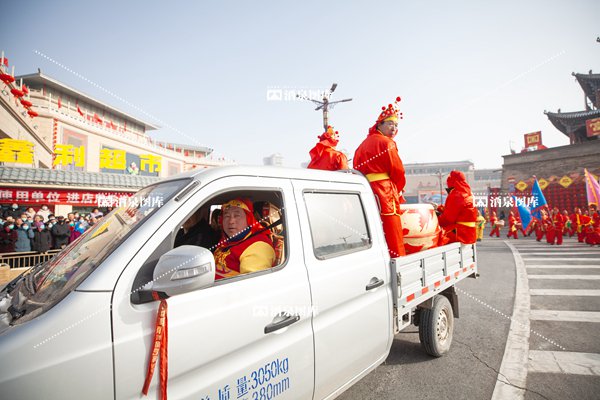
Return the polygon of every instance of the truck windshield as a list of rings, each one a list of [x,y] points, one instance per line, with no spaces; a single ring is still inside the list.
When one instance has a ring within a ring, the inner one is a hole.
[[[39,315],[52,307],[73,290],[110,254],[114,251],[132,230],[144,223],[150,215],[189,183],[188,179],[164,182],[147,187],[127,199],[127,203],[119,207],[101,220],[51,260],[35,267],[23,275],[17,283],[0,294],[0,302],[5,296],[10,298],[11,305],[3,319],[8,318],[13,325],[25,322]]]

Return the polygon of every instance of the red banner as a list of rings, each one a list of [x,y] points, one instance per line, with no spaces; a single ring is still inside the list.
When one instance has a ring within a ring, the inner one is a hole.
[[[590,137],[596,136],[600,135],[600,118],[595,118],[586,121],[587,136]]]
[[[529,133],[524,135],[525,144],[525,148],[533,147],[534,146],[538,146],[542,145],[541,132],[542,131],[538,131],[538,132]]]
[[[0,187],[0,203],[15,203],[22,205],[46,204],[50,206],[58,204],[65,205],[81,206],[100,207],[118,207],[120,202],[125,202],[134,193],[112,192],[98,192],[75,190],[56,190],[25,188],[14,188]]]

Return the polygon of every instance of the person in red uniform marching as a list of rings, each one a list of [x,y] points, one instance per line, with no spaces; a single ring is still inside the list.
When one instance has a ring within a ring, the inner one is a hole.
[[[348,169],[348,164],[346,155],[335,149],[339,142],[339,135],[338,131],[334,131],[332,127],[328,125],[327,131],[318,137],[319,141],[309,152],[311,160],[307,168],[312,169],[331,170],[331,171]]]
[[[573,225],[567,210],[565,208],[562,213],[564,224],[563,233],[564,235],[568,234],[570,238],[571,237],[573,236],[572,225]]]
[[[548,215],[545,226],[546,230],[546,242],[550,244],[554,244],[556,232],[555,231],[554,223],[553,218],[554,214],[552,210]]]
[[[354,168],[365,175],[380,205],[380,214],[388,248],[391,257],[398,257],[406,254],[403,242],[403,231],[400,218],[400,205],[404,200],[401,194],[406,182],[404,168],[398,153],[397,146],[393,139],[397,135],[399,112],[397,105],[401,97],[397,97],[395,103],[383,108],[374,125],[370,128],[366,139],[360,144],[355,153],[353,161]]]
[[[574,211],[574,214],[571,215],[572,227],[574,234],[577,234],[577,238],[578,242],[583,243],[584,241],[583,227],[584,227],[583,215],[581,213],[581,209],[577,206]]]
[[[549,218],[548,213],[546,209],[542,209],[540,212],[542,217],[540,223],[540,228],[539,232],[536,236],[536,241],[540,241],[545,237],[543,236],[547,236],[547,232],[549,227]]]
[[[442,245],[447,243],[460,242],[464,244],[470,244],[475,243],[477,238],[476,223],[478,214],[473,205],[473,197],[471,189],[466,180],[464,173],[459,171],[451,171],[447,179],[447,186],[448,196],[444,206],[437,209],[441,212],[438,217],[439,223],[443,230],[443,238]]]
[[[554,207],[549,223],[552,227],[552,234],[548,236],[548,242],[552,245],[556,244],[558,245],[562,245],[563,239],[564,224],[565,224],[563,215],[562,215],[557,207]]]
[[[222,227],[222,237],[214,253],[216,269],[215,279],[220,279],[232,277],[242,274],[263,270],[272,267],[275,260],[275,251],[271,240],[268,235],[269,231],[264,229],[256,220],[254,216],[252,203],[247,199],[238,198],[227,202],[222,205],[221,223]]]
[[[526,230],[525,236],[529,237],[533,232],[537,232],[538,227],[539,223],[537,218],[532,216],[531,222],[530,223]]]
[[[490,222],[492,229],[489,235],[491,237],[493,237],[493,235],[496,235],[496,237],[500,237],[500,226],[498,223],[499,220],[497,216],[495,211],[492,211],[492,214],[490,218]]]
[[[586,232],[585,243],[592,245],[600,245],[600,215],[597,210],[597,206],[594,204],[589,204],[589,213],[591,217],[590,220],[587,224],[587,230]]]
[[[509,226],[508,231],[507,238],[514,237],[514,239],[518,239],[518,233],[517,220],[515,216],[514,215],[513,211],[510,211],[508,220]]]
[[[517,228],[519,229],[523,236],[524,238],[526,235],[526,233],[522,223],[522,221],[519,215],[515,215],[517,222]]]

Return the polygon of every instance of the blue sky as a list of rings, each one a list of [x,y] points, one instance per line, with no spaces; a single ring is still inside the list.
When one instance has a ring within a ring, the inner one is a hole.
[[[0,20],[0,45],[19,75],[42,69],[44,73],[131,114],[164,127],[150,134],[157,139],[213,147],[216,154],[244,164],[262,164],[263,157],[277,152],[283,155],[285,165],[296,167],[308,159],[308,152],[322,131],[321,115],[311,103],[296,101],[267,101],[268,89],[324,91],[335,81],[339,85],[331,100],[351,97],[355,100],[332,109],[330,121],[341,134],[340,146],[352,155],[383,106],[399,95],[404,116],[396,141],[404,163],[473,160],[477,168],[500,168],[503,155],[509,153],[509,140],[520,151],[525,133],[541,130],[545,145],[552,147],[569,143],[566,137],[551,125],[542,111],[576,111],[584,108],[583,93],[570,72],[600,71],[600,23],[600,2],[591,0],[561,1],[357,1],[187,1],[159,2],[150,1],[96,2],[23,0],[5,5]],[[135,109],[37,54],[35,49],[130,102]]]

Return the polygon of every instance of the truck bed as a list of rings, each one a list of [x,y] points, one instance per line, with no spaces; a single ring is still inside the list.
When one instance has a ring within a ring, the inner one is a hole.
[[[407,326],[411,323],[410,311],[415,307],[447,289],[466,277],[477,277],[477,268],[475,244],[467,245],[459,243],[452,243],[447,245],[400,257],[391,259],[392,277],[392,289],[396,292],[394,296],[398,319],[397,327],[398,331]]]

